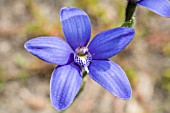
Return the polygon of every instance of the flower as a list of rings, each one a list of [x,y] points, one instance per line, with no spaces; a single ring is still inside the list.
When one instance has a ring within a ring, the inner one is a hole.
[[[117,97],[121,99],[125,99],[126,100],[130,98],[132,93],[130,84],[126,75],[119,65],[107,59],[117,54],[127,46],[133,38],[135,34],[135,30],[133,28],[129,28],[121,27],[104,31],[95,36],[88,46],[87,45],[90,39],[91,33],[91,26],[89,18],[87,14],[83,10],[73,7],[63,7],[60,12],[60,19],[62,23],[62,28],[66,39],[66,43],[62,38],[51,36],[40,37],[32,39],[25,43],[25,48],[32,54],[45,61],[49,63],[58,65],[54,70],[50,82],[50,98],[53,105],[55,109],[60,110],[64,110],[72,103],[80,88],[82,83],[82,69],[84,68],[91,78],[97,82],[111,93]]]
[[[146,8],[162,16],[169,17],[170,17],[170,1],[168,0],[135,0],[133,1],[137,3],[137,4]]]

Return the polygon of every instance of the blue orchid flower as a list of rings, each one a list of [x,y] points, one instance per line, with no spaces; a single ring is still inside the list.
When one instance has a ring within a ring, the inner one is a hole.
[[[108,60],[108,59],[117,54],[122,50],[130,43],[133,38],[135,34],[135,30],[132,28],[119,27],[119,28],[112,29],[102,32],[95,36],[88,46],[87,45],[90,39],[91,33],[91,24],[88,16],[83,10],[73,7],[63,7],[60,12],[60,19],[62,23],[62,28],[66,39],[66,43],[63,39],[54,36],[50,36],[40,37],[32,39],[25,43],[25,48],[32,54],[45,61],[49,63],[58,65],[54,70],[50,82],[50,98],[53,105],[55,109],[60,110],[64,110],[72,103],[80,88],[82,83],[82,68],[88,73],[91,78],[97,82],[106,89],[112,94],[121,99],[125,99],[126,100],[130,98],[132,93],[131,87],[127,77],[125,73],[120,66],[113,62]]]
[[[168,0],[134,0],[137,4],[146,8],[162,16],[169,17],[170,17],[170,1]]]

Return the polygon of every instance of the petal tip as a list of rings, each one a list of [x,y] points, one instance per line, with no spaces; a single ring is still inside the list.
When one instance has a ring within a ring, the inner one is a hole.
[[[121,95],[117,95],[111,92],[111,94],[112,94],[118,98],[124,100],[129,100],[132,96],[132,90],[130,89],[131,90],[127,93],[126,91],[126,93],[122,95],[121,93]]]
[[[127,89],[122,93],[124,94],[118,95],[114,95],[120,99],[127,100],[129,100],[132,96],[132,91],[130,83],[126,85],[128,86]]]
[[[133,39],[135,35],[135,29],[133,28],[128,28],[124,27],[124,30],[125,34],[126,34],[130,36],[129,38]]]
[[[24,47],[29,53],[30,51],[30,40],[26,42],[25,41]]]
[[[131,91],[122,98],[121,99],[125,100],[129,100],[132,96],[132,90],[129,90]]]
[[[135,29],[134,28],[122,27],[125,31],[130,33],[135,34]]]
[[[24,47],[27,51],[27,41],[24,45]]]
[[[57,101],[57,104],[53,103],[53,101],[51,99],[52,105],[54,108],[55,109],[59,111],[59,112],[64,110],[68,108],[68,106],[63,106],[63,104],[62,103],[58,103]]]
[[[60,11],[60,21],[66,20],[74,16],[83,15],[87,15],[84,11],[78,8],[74,7],[70,6],[72,7],[63,7]]]

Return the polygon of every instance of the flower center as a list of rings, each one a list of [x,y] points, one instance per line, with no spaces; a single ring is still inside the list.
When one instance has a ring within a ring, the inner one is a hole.
[[[92,55],[91,55],[89,51],[88,53],[88,48],[81,46],[79,47],[75,50],[74,58],[74,62],[83,67],[88,74],[89,72],[88,67],[90,63],[92,60]]]

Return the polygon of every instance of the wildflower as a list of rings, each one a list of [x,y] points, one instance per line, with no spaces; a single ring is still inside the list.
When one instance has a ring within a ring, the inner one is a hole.
[[[73,7],[63,7],[60,12],[60,18],[62,25],[63,31],[66,39],[66,43],[63,39],[54,36],[44,37],[40,37],[32,39],[25,43],[25,48],[32,54],[43,60],[52,64],[56,64],[58,65],[53,71],[50,83],[50,98],[53,105],[55,109],[61,110],[65,109],[72,103],[80,88],[82,83],[82,68],[88,73],[91,78],[97,82],[111,93],[117,97],[121,99],[125,99],[125,100],[130,98],[132,93],[130,84],[126,75],[119,65],[107,59],[117,54],[127,46],[133,38],[135,34],[134,28],[129,28],[121,27],[109,30],[102,32],[95,36],[88,46],[87,45],[90,39],[91,33],[91,26],[89,18],[87,14],[83,10]]]
[[[139,5],[144,7],[162,16],[169,17],[170,17],[170,1],[168,0],[132,0],[135,2]]]

